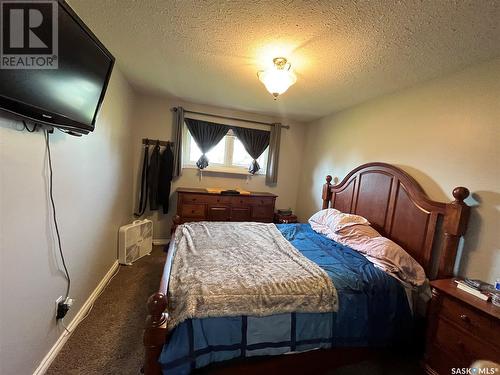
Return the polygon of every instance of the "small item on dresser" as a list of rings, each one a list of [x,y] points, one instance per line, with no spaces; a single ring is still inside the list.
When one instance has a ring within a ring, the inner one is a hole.
[[[293,215],[292,209],[290,208],[286,209],[278,209],[277,211],[278,215],[288,216]]]
[[[495,291],[492,296],[492,303],[496,306],[500,307],[500,278],[497,278],[495,284]]]
[[[244,190],[240,188],[237,189],[241,196],[242,195],[251,195],[251,192],[246,190]]]
[[[493,286],[480,280],[473,280],[466,278],[464,280],[460,280],[456,279],[455,281],[457,288],[477,297],[487,302],[491,297],[494,291]]]
[[[238,190],[234,190],[230,189],[229,190],[225,190],[221,191],[221,195],[240,195],[240,192]]]
[[[500,291],[496,292],[495,292],[492,297],[492,303],[496,306],[500,307]]]
[[[205,189],[208,193],[215,194],[220,194],[223,189],[219,188],[205,188]]]
[[[296,223],[298,222],[297,217],[298,216],[293,215],[293,213],[291,209],[278,209],[274,216],[274,222],[278,224],[283,224]]]

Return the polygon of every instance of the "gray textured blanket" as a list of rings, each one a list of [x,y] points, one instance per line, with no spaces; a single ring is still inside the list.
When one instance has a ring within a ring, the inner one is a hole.
[[[174,255],[170,277],[168,294],[169,330],[187,318],[196,318],[245,315],[262,316],[280,313],[297,312],[326,312],[337,311],[338,306],[336,289],[327,274],[317,265],[305,257],[284,238],[274,224],[246,223],[199,222],[180,225],[175,234]]]

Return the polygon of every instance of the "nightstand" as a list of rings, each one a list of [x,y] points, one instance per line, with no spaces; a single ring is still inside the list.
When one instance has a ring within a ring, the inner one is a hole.
[[[283,215],[276,213],[274,215],[274,223],[279,224],[297,223],[298,221],[297,216],[292,214],[293,215]]]
[[[468,368],[475,360],[482,359],[489,360],[500,363],[500,308],[493,305],[457,288],[452,278],[431,281],[432,295],[428,316],[427,339],[424,361],[424,366],[427,374],[436,374],[447,375],[453,373],[451,368]]]

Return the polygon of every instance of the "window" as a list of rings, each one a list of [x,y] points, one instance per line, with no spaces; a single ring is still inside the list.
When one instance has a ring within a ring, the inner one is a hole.
[[[230,129],[226,136],[211,150],[206,154],[209,161],[209,165],[205,170],[212,171],[219,171],[229,173],[243,173],[248,174],[248,169],[253,159],[246,151],[243,145]],[[202,153],[186,127],[184,125],[183,146],[183,167],[196,168],[196,163]],[[256,174],[266,174],[268,147],[262,154],[257,160],[261,168]]]

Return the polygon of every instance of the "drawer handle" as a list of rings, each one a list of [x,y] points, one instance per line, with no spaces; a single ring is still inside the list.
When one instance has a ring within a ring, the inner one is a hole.
[[[460,314],[460,319],[465,322],[468,323],[470,323],[470,319],[467,315],[463,314],[461,316]]]
[[[193,210],[190,212],[194,214],[195,212],[195,210]]]

